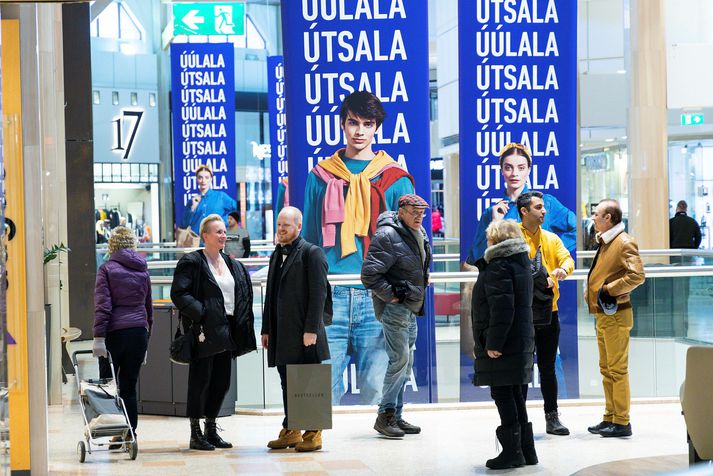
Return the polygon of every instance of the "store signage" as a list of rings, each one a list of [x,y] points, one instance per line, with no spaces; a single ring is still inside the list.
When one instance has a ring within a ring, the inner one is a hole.
[[[288,172],[287,141],[286,130],[285,72],[283,56],[271,56],[267,58],[268,78],[268,103],[270,139],[270,144],[273,157],[271,163],[271,184],[273,208],[275,221],[281,209],[286,205],[285,200]]]
[[[681,114],[681,125],[684,126],[696,125],[700,125],[704,124],[704,116],[703,112],[698,114]]]
[[[328,158],[345,145],[339,113],[343,98],[355,91],[366,90],[379,96],[388,115],[375,136],[374,151],[384,150],[415,178],[416,192],[429,199],[431,190],[430,175],[428,8],[424,0],[371,0],[367,1],[307,0],[281,1],[284,58],[285,86],[289,173],[289,203],[305,210],[305,224],[309,221],[309,205],[305,205],[305,188],[309,171],[319,161]],[[414,367],[420,392],[407,389],[406,398],[410,401],[427,402],[432,389],[428,388],[433,344],[428,337],[433,335],[433,317],[420,320]],[[342,403],[356,403],[359,389],[350,387]],[[424,226],[430,229],[430,220],[424,220]]]
[[[244,3],[226,3],[222,4],[212,3],[173,3],[174,35],[244,35],[244,27],[245,7]]]
[[[226,192],[234,201],[236,196],[235,155],[235,117],[234,48],[232,43],[203,43],[199,44],[174,43],[171,47],[173,140],[174,172],[174,194],[176,223],[180,226],[185,208],[197,190],[195,171],[200,165],[208,165],[214,173],[212,189]]]
[[[136,137],[139,129],[144,110],[122,110],[120,115],[113,120],[114,139],[112,151],[120,154],[122,160],[128,160]]]
[[[499,0],[460,0],[459,8],[460,201],[461,254],[464,260],[470,253],[475,260],[481,257],[485,247],[484,231],[493,213],[488,207],[505,199],[507,185],[499,168],[499,151],[510,142],[522,143],[531,151],[533,163],[527,186],[544,193],[548,213],[543,228],[556,232],[571,251],[576,249],[577,108],[577,2],[549,0],[521,0],[517,2],[503,2]],[[560,396],[574,397],[578,394],[576,285],[566,281],[562,284],[559,306],[562,329],[560,348],[564,372],[560,372]],[[463,385],[460,392],[463,399],[489,399],[488,392],[476,392],[471,385]],[[462,382],[471,381],[467,376],[472,374],[472,360],[464,359]],[[516,207],[510,206],[505,218],[519,220]]]

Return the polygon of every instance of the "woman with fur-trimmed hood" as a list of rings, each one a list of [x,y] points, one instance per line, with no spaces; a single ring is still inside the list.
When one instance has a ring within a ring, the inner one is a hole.
[[[528,246],[523,239],[518,223],[510,220],[499,220],[491,223],[486,232],[488,245],[483,258],[476,263],[480,273],[472,295],[472,315],[474,340],[475,368],[474,384],[480,386],[489,385],[502,422],[495,432],[503,449],[499,456],[486,462],[487,468],[502,469],[537,463],[531,424],[528,420],[524,397],[521,388],[532,381],[533,371],[534,332],[532,316],[533,284]]]

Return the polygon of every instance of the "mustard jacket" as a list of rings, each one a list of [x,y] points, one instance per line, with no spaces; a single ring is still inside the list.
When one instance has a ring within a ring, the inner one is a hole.
[[[540,227],[534,234],[529,232],[520,222],[521,229],[525,238],[525,241],[529,247],[529,258],[533,259],[537,253],[537,249],[541,248],[542,262],[550,276],[554,269],[561,268],[570,276],[575,266],[574,261],[560,238],[554,233],[544,230]],[[559,295],[559,282],[553,279],[555,283],[554,290],[553,307],[553,311],[558,311],[557,302]]]
[[[590,313],[603,313],[597,302],[597,294],[603,286],[608,294],[616,298],[618,304],[630,303],[630,293],[645,281],[645,275],[642,262],[640,258],[637,245],[633,237],[622,231],[607,244],[598,238],[600,245],[588,275],[586,299]]]

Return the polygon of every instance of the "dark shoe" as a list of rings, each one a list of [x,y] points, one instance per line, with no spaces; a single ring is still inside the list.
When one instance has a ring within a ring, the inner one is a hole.
[[[600,433],[603,429],[607,428],[612,425],[612,422],[603,421],[598,424],[597,425],[588,427],[588,431],[593,434],[600,434]]]
[[[570,431],[559,421],[559,414],[556,410],[545,414],[546,420],[546,433],[560,436],[569,435]]]
[[[398,427],[406,434],[418,434],[421,432],[421,428],[419,426],[413,425],[400,418],[396,420],[396,422]]]
[[[388,410],[384,413],[378,414],[374,427],[376,431],[385,436],[391,438],[402,438],[406,433],[399,427],[394,414],[394,410]]]
[[[208,442],[201,431],[199,419],[195,418],[190,418],[191,435],[190,439],[189,448],[191,449],[205,451],[211,451],[215,450],[215,446]]]
[[[532,427],[532,423],[528,422],[527,424],[520,427],[521,433],[521,448],[525,461],[525,465],[534,465],[538,464],[538,459],[535,448],[533,432]]]
[[[632,436],[632,430],[630,424],[624,425],[617,424],[613,424],[605,428],[600,430],[599,434],[603,437],[625,437]]]
[[[219,436],[218,431],[218,427],[216,423],[215,419],[206,418],[205,423],[205,437],[208,442],[215,447],[224,449],[234,447],[231,443],[224,440]]]
[[[109,451],[113,451],[122,449],[123,445],[122,443],[115,443],[123,441],[123,437],[119,436],[114,436],[110,441],[108,448]]]
[[[495,458],[491,459],[486,462],[486,466],[490,469],[506,469],[524,466],[526,462],[521,449],[521,441],[520,426],[517,424],[508,427],[500,426],[496,429],[496,435],[502,447],[502,452]]]

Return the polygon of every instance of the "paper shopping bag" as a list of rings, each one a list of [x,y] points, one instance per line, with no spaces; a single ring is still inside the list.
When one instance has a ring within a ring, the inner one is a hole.
[[[288,429],[319,430],[332,429],[331,375],[331,364],[299,364],[297,365],[287,365],[287,389]]]

